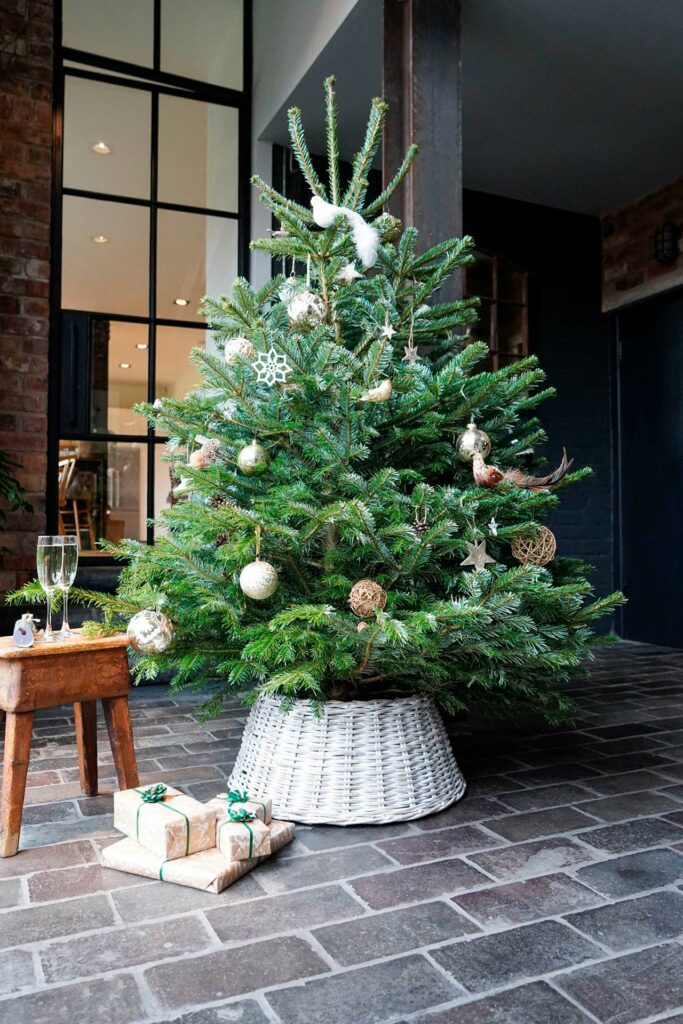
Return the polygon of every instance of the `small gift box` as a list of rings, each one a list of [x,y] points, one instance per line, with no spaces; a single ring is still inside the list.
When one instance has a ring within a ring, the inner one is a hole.
[[[173,860],[165,860],[143,847],[133,839],[125,838],[101,850],[101,861],[104,866],[134,874],[216,893],[220,892],[245,874],[258,863],[257,859],[228,862],[216,847]]]
[[[154,854],[166,861],[181,858],[215,847],[215,833],[216,811],[170,787],[158,785],[125,790],[114,794],[114,826]]]
[[[266,825],[270,824],[272,817],[272,799],[265,796],[253,796],[245,791],[229,789],[226,793],[218,794],[216,799],[224,805],[227,803],[234,811],[245,810],[252,813]],[[214,806],[216,801],[211,801],[209,805]]]
[[[243,860],[258,856],[268,855],[271,851],[270,834],[270,827],[266,825],[252,813],[243,809],[236,811],[224,804],[218,811],[216,830],[216,846],[227,860]]]
[[[293,822],[278,820],[272,820],[270,828],[270,850],[271,854],[276,852],[293,840],[295,831],[295,826]]]

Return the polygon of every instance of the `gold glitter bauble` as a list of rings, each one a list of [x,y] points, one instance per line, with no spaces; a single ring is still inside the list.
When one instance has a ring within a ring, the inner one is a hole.
[[[349,604],[353,612],[360,617],[365,617],[385,607],[387,599],[387,594],[379,584],[369,579],[365,579],[356,583],[352,588],[349,595]]]
[[[137,651],[144,654],[156,654],[161,653],[168,648],[173,639],[173,627],[169,619],[161,612],[151,609],[146,609],[135,614],[131,619],[128,625],[127,635],[129,644]]]
[[[513,556],[521,563],[539,566],[545,566],[554,558],[556,551],[556,539],[552,531],[542,524],[534,536],[520,537],[513,540],[511,547]]]

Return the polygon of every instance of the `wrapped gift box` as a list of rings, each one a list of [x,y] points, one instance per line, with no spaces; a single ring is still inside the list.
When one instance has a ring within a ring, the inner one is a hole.
[[[293,840],[295,831],[295,826],[293,822],[278,820],[272,820],[270,828],[270,841],[271,853],[275,853]]]
[[[160,785],[155,787],[141,787],[114,793],[114,827],[163,860],[175,860],[215,847],[216,810],[172,788]]]
[[[234,821],[219,812],[216,828],[216,846],[227,860],[243,860],[258,856],[264,856],[270,854],[271,850],[270,835],[270,827],[252,815],[250,821]]]
[[[104,866],[134,874],[190,887],[215,893],[219,893],[253,868],[258,862],[258,858],[228,862],[216,847],[173,860],[165,860],[143,847],[133,839],[125,838],[101,850],[101,861]]]
[[[229,789],[226,793],[218,793],[216,799],[224,805],[229,804],[230,808],[235,811],[246,810],[253,814],[265,824],[270,824],[272,820],[272,801],[270,797],[250,794],[244,791]],[[210,802],[211,807],[215,805],[215,800]]]

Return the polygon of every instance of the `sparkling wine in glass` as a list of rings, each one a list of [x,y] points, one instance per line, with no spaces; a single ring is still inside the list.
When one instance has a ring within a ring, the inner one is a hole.
[[[63,618],[62,625],[59,635],[60,639],[68,639],[72,634],[68,621],[68,592],[74,581],[76,575],[78,563],[78,542],[76,536],[65,536],[61,538],[63,551],[62,566],[59,582],[59,587],[62,592],[63,608]]]
[[[38,577],[40,584],[46,595],[47,611],[44,639],[47,642],[54,642],[57,638],[52,627],[52,607],[53,595],[59,584],[62,572],[63,551],[62,536],[42,535],[38,539],[36,560]]]

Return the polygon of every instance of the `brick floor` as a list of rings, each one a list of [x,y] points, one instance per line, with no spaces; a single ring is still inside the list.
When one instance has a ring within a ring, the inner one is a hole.
[[[623,643],[600,652],[587,682],[573,689],[580,705],[576,729],[554,729],[538,722],[512,727],[470,720],[447,725],[470,788],[462,802],[430,819],[384,827],[299,827],[293,846],[218,896],[120,874],[98,866],[98,850],[112,840],[112,763],[103,729],[100,735],[102,794],[93,800],[80,796],[70,707],[38,713],[20,855],[0,862],[0,1024],[62,1024],[93,1020],[119,1024],[675,1024],[683,1020],[683,652]],[[220,790],[231,769],[246,713],[237,706],[203,727],[192,718],[193,697],[152,686],[133,693],[132,708],[143,781],[165,780],[202,800]]]

